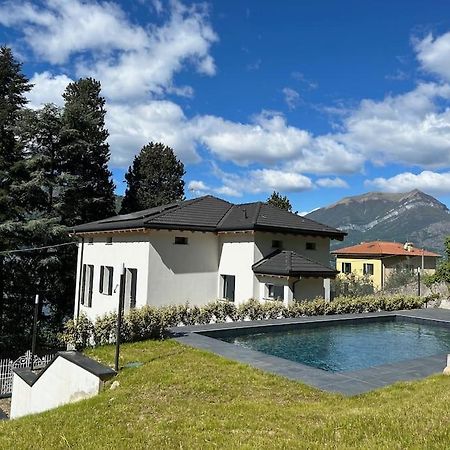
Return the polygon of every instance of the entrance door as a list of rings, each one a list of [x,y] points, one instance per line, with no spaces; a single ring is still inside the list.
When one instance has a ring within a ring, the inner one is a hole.
[[[125,275],[124,303],[124,311],[128,311],[136,306],[136,301],[137,279],[137,269],[131,268],[126,268]]]

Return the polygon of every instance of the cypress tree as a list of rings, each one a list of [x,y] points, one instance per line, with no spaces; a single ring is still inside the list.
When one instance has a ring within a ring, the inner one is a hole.
[[[65,224],[71,226],[81,223],[99,220],[114,214],[115,210],[114,185],[111,179],[111,173],[108,168],[110,152],[107,140],[109,134],[105,126],[105,100],[101,95],[101,86],[99,82],[91,78],[85,78],[69,84],[63,95],[65,101],[63,119],[62,143],[64,160],[63,165],[64,171],[67,175],[67,186],[61,206],[61,213]]]
[[[140,152],[134,159],[125,176],[127,183],[127,188],[122,203],[121,215],[123,214],[158,206],[184,199],[184,182],[183,177],[185,172],[183,163],[178,159],[174,153],[173,149],[161,143],[155,143],[151,142],[143,147]]]

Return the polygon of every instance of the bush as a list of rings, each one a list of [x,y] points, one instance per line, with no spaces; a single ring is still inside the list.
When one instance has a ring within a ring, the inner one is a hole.
[[[124,315],[121,337],[123,342],[131,342],[149,339],[160,339],[165,337],[170,327],[184,325],[208,324],[214,322],[292,318],[305,316],[328,315],[351,313],[359,313],[420,308],[433,298],[399,295],[390,296],[374,295],[361,296],[338,297],[332,301],[327,301],[321,298],[317,298],[311,301],[298,301],[286,308],[281,302],[269,302],[262,303],[253,299],[237,307],[232,302],[216,301],[203,306],[175,305],[159,307],[146,306],[132,310]],[[94,323],[83,314],[76,320],[69,320],[65,325],[64,332],[60,337],[63,342],[79,349],[89,346],[110,344],[115,342],[116,332],[116,313],[111,313],[98,318]]]

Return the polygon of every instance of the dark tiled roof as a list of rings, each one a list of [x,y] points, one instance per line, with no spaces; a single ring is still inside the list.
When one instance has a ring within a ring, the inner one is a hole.
[[[253,272],[259,274],[302,277],[329,277],[334,278],[338,272],[331,268],[309,259],[293,251],[282,251],[278,250],[259,261],[252,266]]]
[[[226,231],[255,230],[301,234],[321,235],[342,240],[346,233],[336,229],[261,202],[236,205],[212,196],[206,196],[195,199],[183,201],[130,214],[117,216],[95,222],[80,225],[74,228],[75,233],[138,228],[167,229],[178,229],[212,231]]]

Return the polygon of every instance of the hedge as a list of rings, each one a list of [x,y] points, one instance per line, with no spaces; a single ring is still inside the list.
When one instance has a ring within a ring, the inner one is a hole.
[[[124,315],[121,337],[123,342],[131,342],[148,339],[161,339],[168,335],[168,327],[187,325],[205,324],[229,321],[257,320],[352,313],[401,310],[421,308],[431,297],[423,297],[399,295],[391,296],[377,296],[372,295],[359,297],[339,297],[330,302],[320,298],[310,301],[295,302],[287,308],[280,302],[268,302],[262,303],[256,300],[251,300],[238,306],[230,302],[216,301],[200,307],[187,304],[158,307],[146,306],[132,310]],[[62,342],[79,349],[89,346],[96,346],[115,343],[116,313],[111,313],[97,318],[94,323],[83,314],[76,320],[70,320],[65,324],[64,331],[60,337]]]

